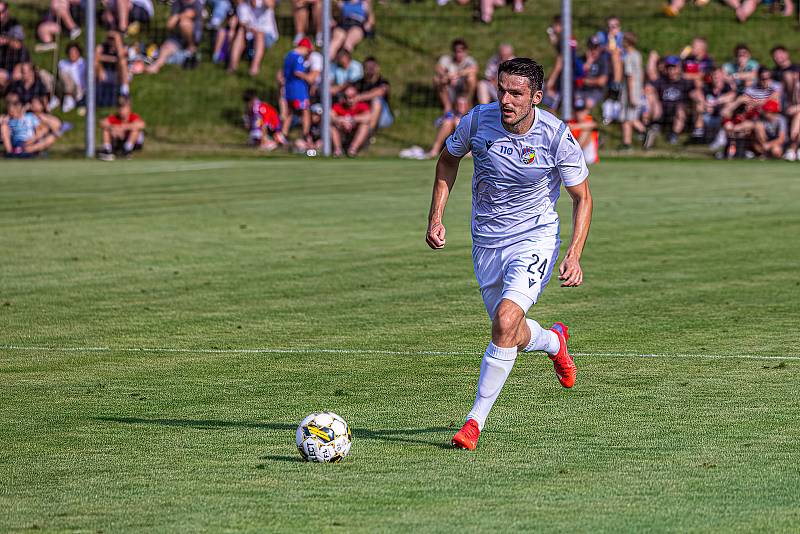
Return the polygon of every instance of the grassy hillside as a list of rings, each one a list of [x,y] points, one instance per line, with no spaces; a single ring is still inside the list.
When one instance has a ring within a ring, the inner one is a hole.
[[[436,7],[432,1],[405,3],[395,2],[377,3],[377,33],[374,39],[363,42],[356,51],[356,58],[374,54],[381,62],[386,76],[392,83],[392,104],[398,118],[392,129],[381,132],[371,150],[371,154],[393,154],[402,146],[431,143],[434,133],[433,121],[440,111],[430,86],[433,66],[440,55],[447,52],[450,40],[463,36],[471,46],[473,55],[483,64],[492,54],[497,44],[504,41],[514,43],[518,54],[534,57],[550,67],[555,57],[544,32],[553,15],[559,12],[559,0],[530,0],[523,15],[513,15],[507,7],[499,11],[493,24],[488,26],[473,22],[473,9],[454,5]],[[275,96],[274,74],[290,44],[291,32],[289,4],[285,2],[279,6],[279,23],[283,38],[267,54],[261,76],[254,80],[248,77],[244,65],[237,76],[227,76],[221,68],[204,61],[196,71],[189,72],[170,66],[156,76],[138,76],[132,84],[137,110],[148,120],[150,137],[149,154],[202,154],[223,152],[229,155],[253,153],[241,146],[245,137],[239,126],[241,92],[248,87],[255,86],[266,96]],[[586,38],[603,25],[605,16],[616,14],[622,18],[624,29],[639,33],[642,50],[678,51],[696,34],[709,38],[712,56],[727,60],[735,43],[745,41],[751,46],[757,59],[770,62],[767,50],[777,42],[785,42],[796,52],[800,41],[796,22],[761,10],[746,24],[737,24],[730,9],[715,3],[702,9],[690,7],[678,19],[666,19],[661,15],[659,2],[648,0],[615,1],[600,0],[592,2],[574,2],[575,33],[582,45]],[[59,154],[80,153],[83,135],[78,127],[53,151]],[[14,10],[32,28],[42,1],[14,3]],[[53,64],[52,54],[36,54],[37,63],[48,68]],[[163,27],[167,9],[159,5],[156,26]],[[609,132],[615,138],[618,128],[613,126]]]

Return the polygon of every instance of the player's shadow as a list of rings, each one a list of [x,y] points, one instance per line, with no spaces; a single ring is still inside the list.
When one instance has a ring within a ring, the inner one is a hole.
[[[146,418],[105,416],[91,418],[97,421],[134,425],[152,425],[201,429],[212,429],[243,428],[288,431],[294,432],[297,427],[293,424],[218,420]],[[451,448],[449,441],[450,435],[456,427],[426,427],[424,428],[394,429],[376,429],[352,428],[353,436],[356,440],[362,439],[427,445],[439,448]],[[435,439],[425,439],[421,437],[430,434],[441,434]]]

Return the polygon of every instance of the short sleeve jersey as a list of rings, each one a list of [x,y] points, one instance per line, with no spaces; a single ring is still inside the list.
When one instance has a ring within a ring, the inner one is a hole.
[[[633,81],[632,86],[633,92],[630,98],[635,102],[640,102],[643,89],[643,76],[642,57],[640,52],[634,50],[627,53],[623,61],[625,77],[631,77]],[[627,95],[628,87],[628,83],[623,83],[623,90]]]
[[[22,146],[28,141],[34,138],[36,130],[40,123],[39,119],[32,112],[26,112],[21,118],[15,119],[9,119],[8,124],[10,132],[12,147],[17,148]]]
[[[455,131],[446,141],[447,151],[454,156],[462,157],[471,151],[474,159],[474,171],[472,183],[472,230],[473,244],[481,247],[498,248],[531,238],[558,235],[559,221],[555,207],[560,194],[561,182],[570,187],[581,183],[588,177],[588,170],[580,147],[563,122],[550,113],[536,107],[534,121],[529,131],[519,135],[510,133],[502,126],[499,105],[495,103],[474,107],[460,122]]]
[[[298,52],[292,50],[287,55],[284,61],[283,70],[285,82],[285,91],[287,100],[305,100],[309,98],[309,87],[307,82],[294,74],[297,72],[307,73],[307,68],[305,64],[305,58]]]

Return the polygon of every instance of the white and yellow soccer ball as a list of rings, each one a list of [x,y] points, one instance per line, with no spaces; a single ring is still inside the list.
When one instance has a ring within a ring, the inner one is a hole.
[[[348,424],[339,416],[332,412],[315,412],[303,419],[296,431],[296,443],[303,460],[324,463],[333,463],[341,461],[349,453],[352,442],[352,435]]]

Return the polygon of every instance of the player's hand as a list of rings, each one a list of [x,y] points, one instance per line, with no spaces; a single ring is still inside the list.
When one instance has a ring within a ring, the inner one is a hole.
[[[426,237],[426,242],[432,249],[436,250],[444,248],[446,242],[445,237],[446,229],[440,222],[434,222],[429,225]]]
[[[582,284],[583,278],[583,273],[579,261],[572,257],[566,257],[562,262],[559,268],[559,278],[562,282],[561,287],[576,287]]]

